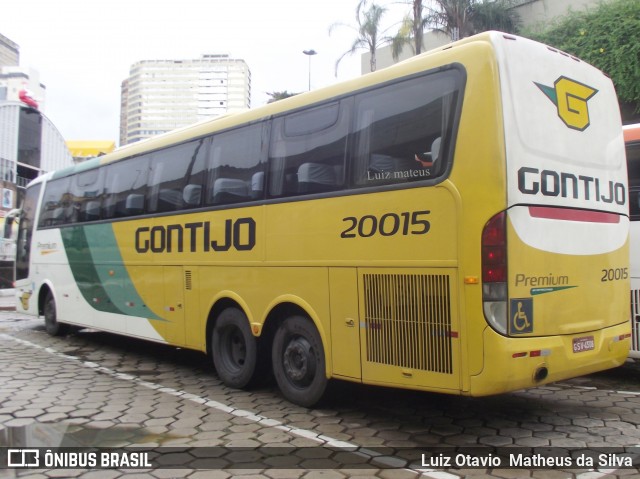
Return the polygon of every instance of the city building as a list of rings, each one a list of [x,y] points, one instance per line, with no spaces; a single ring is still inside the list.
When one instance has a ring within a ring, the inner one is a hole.
[[[24,188],[28,182],[46,172],[66,167],[73,164],[73,160],[62,136],[53,123],[40,111],[21,102],[15,101],[0,101],[0,185],[2,189],[2,203],[0,207],[0,216],[19,205]]]
[[[23,190],[28,182],[43,173],[72,165],[73,160],[62,136],[56,127],[44,114],[46,99],[46,88],[40,81],[39,73],[35,70],[19,67],[19,48],[17,44],[0,34],[0,187],[2,194],[2,203],[0,207],[0,217],[4,216],[6,212],[20,205]]]
[[[121,93],[121,110],[120,145],[128,144],[204,120],[210,119],[231,112],[243,110],[250,107],[251,85],[250,71],[244,60],[234,59],[222,54],[206,54],[197,59],[171,60],[144,60],[131,65],[130,76],[122,82]]]
[[[552,20],[565,15],[570,11],[582,11],[593,8],[597,8],[600,4],[608,0],[509,0],[520,19],[522,27],[538,27],[543,30],[549,23]]]
[[[17,44],[1,34],[0,35],[0,67],[5,66],[15,66],[19,65],[19,47]]]
[[[41,111],[45,109],[46,88],[40,81],[39,74],[36,70],[29,68],[24,68],[17,66],[4,66],[0,68],[0,102],[5,101],[13,101],[22,102]]]

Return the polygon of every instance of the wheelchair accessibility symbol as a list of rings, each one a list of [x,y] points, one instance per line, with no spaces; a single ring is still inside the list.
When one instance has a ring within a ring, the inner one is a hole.
[[[533,332],[533,302],[532,298],[516,298],[514,299],[510,299],[509,328],[509,334],[524,334]]]

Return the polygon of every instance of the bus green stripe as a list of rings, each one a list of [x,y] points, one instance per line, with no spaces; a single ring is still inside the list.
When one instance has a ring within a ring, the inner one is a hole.
[[[108,224],[71,227],[61,229],[61,234],[73,275],[84,298],[93,308],[99,311],[142,317],[155,320],[163,320],[146,307],[143,300],[138,293],[123,263],[113,231],[112,226]]]

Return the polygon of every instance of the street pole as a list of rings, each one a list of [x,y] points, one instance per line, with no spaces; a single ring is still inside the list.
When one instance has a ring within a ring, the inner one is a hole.
[[[317,54],[316,50],[311,49],[309,50],[304,50],[303,53],[304,54],[308,56],[308,89],[310,92],[311,88],[311,57]]]

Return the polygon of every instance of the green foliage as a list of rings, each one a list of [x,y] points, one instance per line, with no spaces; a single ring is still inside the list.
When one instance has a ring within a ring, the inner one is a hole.
[[[524,35],[552,46],[571,54],[599,68],[613,79],[623,111],[632,110],[640,114],[640,2],[636,0],[615,0],[601,4],[598,8],[583,12],[572,12],[544,31],[536,33],[527,31]]]
[[[411,6],[411,12],[405,16],[398,32],[392,42],[392,54],[394,59],[398,58],[405,45],[409,45],[415,54],[421,53],[423,38],[423,31],[427,28],[432,28],[445,34],[453,39],[463,38],[486,30],[498,30],[510,33],[516,33],[520,22],[518,15],[513,11],[508,0],[432,0],[428,3],[423,0],[404,0],[400,3],[406,3]]]
[[[471,19],[473,26],[474,33],[478,33],[490,30],[496,30],[508,33],[517,33],[520,26],[520,18],[511,8],[507,0],[495,0],[489,1],[475,2],[471,8]]]

